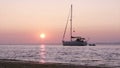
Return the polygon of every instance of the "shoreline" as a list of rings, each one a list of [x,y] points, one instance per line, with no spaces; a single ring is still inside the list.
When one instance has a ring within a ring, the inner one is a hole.
[[[65,63],[44,63],[29,61],[23,61],[19,60],[7,59],[0,59],[0,68],[111,68],[109,67],[104,67],[100,66],[102,67],[98,66],[90,66],[80,65],[66,64],[68,63],[63,64]]]

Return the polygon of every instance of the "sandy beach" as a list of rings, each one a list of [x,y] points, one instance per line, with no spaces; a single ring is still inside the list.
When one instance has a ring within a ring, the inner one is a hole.
[[[102,67],[98,66],[89,66],[75,65],[69,64],[55,63],[42,63],[29,61],[25,61],[15,60],[10,60],[2,59],[4,60],[0,60],[0,68],[111,68],[109,67],[104,67],[100,66]]]

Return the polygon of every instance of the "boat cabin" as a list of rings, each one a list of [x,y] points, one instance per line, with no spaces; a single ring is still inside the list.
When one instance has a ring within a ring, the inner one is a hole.
[[[75,41],[80,42],[85,42],[85,38],[77,37],[72,37],[70,38],[75,38]]]

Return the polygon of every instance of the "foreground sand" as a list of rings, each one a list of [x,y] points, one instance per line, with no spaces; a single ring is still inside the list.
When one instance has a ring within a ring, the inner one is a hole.
[[[104,67],[92,66],[88,66],[74,65],[69,64],[55,63],[46,63],[42,64],[44,63],[34,62],[26,61],[12,60],[7,60],[3,59],[5,60],[0,60],[0,68],[111,68],[109,67]]]

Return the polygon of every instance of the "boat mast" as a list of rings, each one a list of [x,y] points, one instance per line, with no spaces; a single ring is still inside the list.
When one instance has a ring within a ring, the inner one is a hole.
[[[71,3],[71,13],[70,24],[70,36],[71,36],[70,40],[72,41],[72,15],[73,9],[72,11],[73,8]]]

